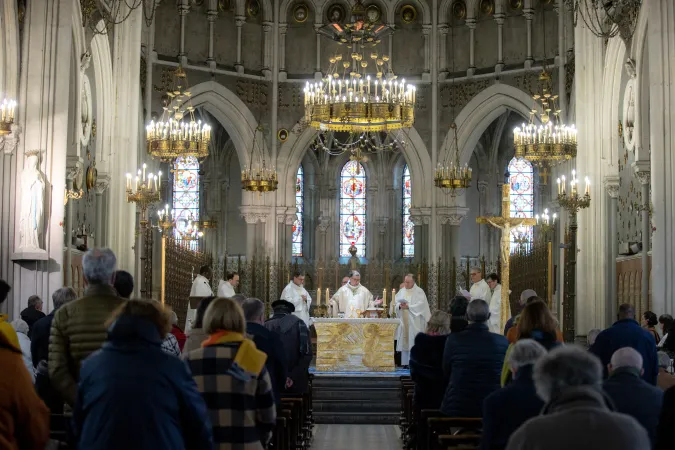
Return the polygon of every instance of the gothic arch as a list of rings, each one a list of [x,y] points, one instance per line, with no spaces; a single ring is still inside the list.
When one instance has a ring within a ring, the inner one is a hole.
[[[108,173],[110,162],[108,158],[110,152],[113,121],[112,109],[108,106],[112,104],[114,83],[112,78],[113,72],[111,54],[109,42],[107,35],[98,34],[94,34],[91,43],[92,64],[94,73],[94,82],[97,101],[96,106],[97,129],[96,142],[97,165],[100,173]]]
[[[17,2],[9,1],[4,1],[0,7],[0,40],[3,50],[0,54],[0,92],[8,96],[18,100],[19,86],[19,47],[18,19],[16,8]]]
[[[250,110],[235,94],[224,86],[214,81],[208,81],[196,85],[191,89],[192,95],[192,103],[195,108],[202,107],[215,117],[227,132],[233,142],[240,164],[244,165],[249,163],[249,153],[253,143],[257,122]],[[266,143],[263,139],[263,153],[268,160],[268,151]]]
[[[459,113],[456,120],[458,137],[458,143],[460,151],[460,161],[462,165],[469,163],[472,154],[480,137],[492,122],[507,111],[514,111],[524,118],[529,116],[533,100],[528,94],[515,87],[503,84],[495,84],[477,94]],[[450,147],[452,136],[450,130],[446,135],[442,145],[438,160],[442,161],[447,158],[446,153],[450,151]]]
[[[601,128],[602,157],[607,167],[607,175],[618,175],[618,167],[616,163],[620,157],[618,149],[620,144],[616,123],[622,116],[623,97],[625,92],[626,72],[624,68],[624,62],[626,58],[626,48],[621,38],[617,37],[610,40],[606,51],[602,90],[602,104],[601,112],[603,124]]]

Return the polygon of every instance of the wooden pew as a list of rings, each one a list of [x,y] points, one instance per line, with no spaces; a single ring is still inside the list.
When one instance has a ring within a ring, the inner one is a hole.
[[[278,414],[275,428],[272,439],[268,447],[269,450],[290,450],[290,437],[286,431],[287,421],[284,410],[282,410],[277,413]],[[285,410],[290,416],[291,411]]]
[[[445,417],[440,410],[432,409],[424,409],[419,412],[419,417],[416,422],[417,426],[416,434],[417,438],[417,450],[428,450],[428,435],[429,431],[428,418]]]
[[[410,428],[414,422],[412,422],[412,397],[414,393],[414,383],[410,377],[404,376],[400,376],[401,384],[401,409],[399,419],[399,424],[401,431],[401,437],[404,441],[407,441]]]
[[[443,450],[457,450],[461,449],[474,450],[479,449],[481,437],[479,434],[460,434],[456,435],[438,435],[439,448]]]
[[[469,434],[480,435],[482,428],[482,418],[461,418],[439,417],[429,417],[427,420],[427,450],[446,450],[439,445],[438,436],[443,435],[452,435]]]
[[[281,405],[283,409],[291,410],[291,415],[288,428],[290,434],[291,446],[291,450],[304,450],[307,446],[307,436],[304,429],[304,422],[303,403],[302,398],[292,397],[281,397]]]

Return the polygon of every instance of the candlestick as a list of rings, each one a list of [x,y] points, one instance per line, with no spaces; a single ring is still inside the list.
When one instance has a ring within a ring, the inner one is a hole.
[[[326,288],[325,291],[325,300],[327,307],[329,304],[329,298],[330,300],[329,292],[329,288]]]
[[[320,306],[321,304],[321,291],[320,287],[317,291],[317,306]]]

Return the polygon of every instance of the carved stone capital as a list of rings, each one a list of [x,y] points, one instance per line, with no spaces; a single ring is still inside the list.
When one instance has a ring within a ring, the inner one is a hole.
[[[285,225],[289,226],[293,225],[296,219],[297,219],[297,215],[293,214],[287,214],[285,217]]]
[[[378,217],[377,222],[378,230],[380,234],[384,234],[386,232],[388,223],[389,222],[389,218],[385,217]]]
[[[471,30],[475,30],[477,24],[476,19],[472,18],[470,19],[466,19],[465,23],[467,27]]]
[[[321,216],[318,218],[318,222],[317,229],[320,233],[324,233],[325,234],[330,226],[331,221],[329,216]]]
[[[415,226],[421,226],[424,224],[423,217],[421,216],[415,215],[411,215],[410,217],[411,223],[412,221]]]
[[[235,25],[238,27],[244,27],[242,26],[246,23],[246,19],[245,16],[235,16]]]
[[[441,222],[443,224],[447,224],[451,226],[459,226],[463,220],[465,216],[466,215],[456,214],[450,214],[448,215],[440,216]]]
[[[651,180],[651,166],[649,161],[636,161],[631,165],[638,180],[642,185],[646,185],[650,184]]]
[[[11,127],[11,133],[5,136],[0,136],[0,151],[7,155],[12,155],[15,151],[18,145],[20,138],[21,131],[21,127],[15,123]]]
[[[265,21],[267,22],[263,22],[263,31],[266,33],[268,33],[272,31],[273,27],[273,22]]]
[[[619,184],[620,176],[606,176],[603,181],[603,184],[608,194],[612,198],[618,198],[619,192]]]
[[[470,208],[462,207],[451,207],[449,208],[439,208],[438,214],[441,224],[447,224],[451,226],[459,226],[464,218],[467,214]]]
[[[499,26],[502,26],[504,24],[506,15],[503,13],[496,13],[494,16],[494,18],[496,22]]]
[[[523,15],[527,21],[532,21],[534,17],[535,10],[533,9],[528,8],[523,10]]]
[[[265,224],[270,215],[270,211],[268,207],[252,206],[240,206],[240,214],[247,224],[254,224],[260,222]]]
[[[94,188],[97,195],[102,195],[109,186],[111,178],[109,174],[102,173],[98,173],[96,183]]]
[[[83,159],[78,156],[68,156],[66,163],[66,178],[69,182],[77,179],[81,177],[83,169]]]
[[[487,191],[487,187],[488,189],[489,182],[485,181],[478,181],[477,186],[478,184],[478,190],[481,195],[485,194]]]
[[[187,3],[182,3],[178,5],[178,9],[179,15],[187,15],[190,10],[190,6],[189,3],[185,2]]]
[[[424,24],[422,27],[422,31],[424,36],[429,36],[429,35],[431,31],[432,27],[430,24]]]
[[[207,11],[207,21],[213,23],[217,19],[218,15],[218,11],[216,10],[211,10]]]
[[[288,25],[287,23],[280,23],[278,28],[281,35],[285,35],[287,33]]]
[[[446,24],[441,24],[443,25],[439,25],[438,28],[440,35],[444,36],[448,36],[447,35],[449,31],[449,26]]]

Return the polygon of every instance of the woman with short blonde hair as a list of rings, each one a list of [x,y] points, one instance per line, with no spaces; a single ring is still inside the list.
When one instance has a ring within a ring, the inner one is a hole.
[[[431,316],[427,325],[426,333],[432,335],[442,335],[450,333],[450,328],[451,318],[449,314],[443,311],[437,310]]]
[[[244,334],[246,329],[246,322],[242,308],[236,301],[226,298],[216,298],[208,307],[205,312],[203,326],[207,334],[211,335],[219,330],[224,330]]]

